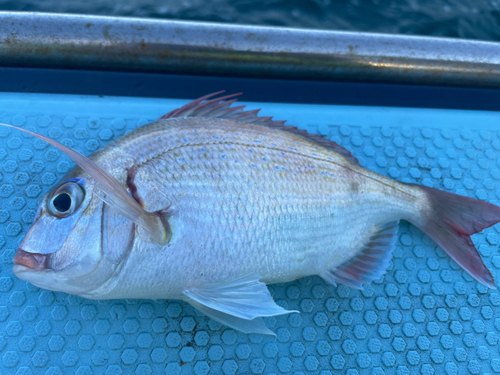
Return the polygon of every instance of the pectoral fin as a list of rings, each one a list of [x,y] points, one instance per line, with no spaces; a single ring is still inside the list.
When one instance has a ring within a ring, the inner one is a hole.
[[[76,151],[52,139],[22,128],[8,124],[0,123],[0,126],[12,128],[34,136],[56,147],[68,156],[82,169],[98,182],[95,193],[96,195],[118,213],[142,227],[148,233],[152,240],[159,244],[164,244],[169,238],[169,234],[160,217],[154,213],[146,212],[115,177],[103,169],[92,160]]]
[[[210,317],[224,324],[247,333],[251,332],[269,334],[273,334],[265,326],[261,317],[266,317],[291,313],[296,311],[288,311],[277,305],[270,294],[265,284],[259,281],[260,277],[257,275],[247,275],[228,282],[212,284],[196,288],[187,289],[183,292],[186,297],[188,302],[196,308]]]
[[[368,242],[357,256],[353,258],[341,265],[331,270],[327,270],[319,275],[325,280],[335,286],[337,282],[356,289],[362,289],[362,284],[367,284],[381,277],[386,271],[392,257],[392,252],[394,248],[398,231],[399,220],[387,224],[383,226],[374,234],[370,238]]]

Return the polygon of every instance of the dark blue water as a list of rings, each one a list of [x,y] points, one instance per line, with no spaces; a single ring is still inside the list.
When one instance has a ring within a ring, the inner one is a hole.
[[[455,37],[496,41],[500,41],[500,0],[331,0],[161,0],[12,0],[8,1],[0,0],[0,10],[14,10],[143,17],[224,22],[258,25],[270,25],[340,30],[376,32]]]

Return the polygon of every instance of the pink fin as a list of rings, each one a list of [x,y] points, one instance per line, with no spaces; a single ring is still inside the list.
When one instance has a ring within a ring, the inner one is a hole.
[[[394,248],[398,231],[399,220],[387,224],[381,227],[369,240],[360,253],[360,254],[341,265],[335,269],[324,272],[320,275],[324,280],[335,285],[337,282],[356,289],[363,289],[361,284],[367,284],[374,280],[379,279],[386,271],[392,257],[392,252]]]
[[[353,156],[351,152],[338,144],[315,134],[310,134],[305,130],[301,130],[295,127],[287,126],[284,125],[285,121],[275,121],[270,117],[258,117],[259,110],[244,111],[245,106],[231,107],[238,99],[234,99],[242,93],[233,94],[211,99],[209,99],[225,91],[220,91],[199,98],[159,118],[157,121],[163,120],[175,117],[191,117],[220,118],[229,119],[240,122],[265,126],[289,132],[303,137],[313,141],[342,155],[347,159],[356,164],[360,162]]]
[[[500,222],[500,208],[492,204],[474,199],[423,186],[419,186],[427,195],[430,201],[432,209],[421,229],[446,251],[456,262],[478,281],[491,288],[496,288],[493,276],[483,262],[470,237],[472,235]]]

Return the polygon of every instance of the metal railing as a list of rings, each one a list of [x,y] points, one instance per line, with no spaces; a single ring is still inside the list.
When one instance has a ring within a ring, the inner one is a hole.
[[[36,13],[0,12],[0,66],[111,70],[250,77],[410,84],[494,88],[500,88],[500,43],[456,39],[301,29],[147,19]]]

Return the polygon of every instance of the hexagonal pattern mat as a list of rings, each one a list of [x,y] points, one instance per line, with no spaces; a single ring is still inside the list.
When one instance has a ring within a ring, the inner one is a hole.
[[[208,319],[183,302],[171,301],[120,300],[96,302],[65,294],[41,290],[16,278],[10,271],[14,252],[33,219],[38,200],[72,165],[71,161],[57,150],[34,138],[9,129],[0,128],[0,370],[6,374],[161,374],[295,374],[310,373],[331,374],[340,371],[349,374],[479,374],[500,372],[500,294],[475,282],[427,237],[414,227],[403,222],[393,261],[386,276],[361,291],[326,285],[319,277],[310,277],[283,285],[272,285],[270,289],[278,303],[302,313],[267,319],[267,323],[277,334],[277,338],[238,333]],[[264,108],[263,113],[324,135],[350,148],[366,167],[402,181],[419,183],[497,203],[500,199],[500,113],[482,112],[335,106],[314,106],[251,103],[252,108]],[[186,100],[80,97],[59,95],[9,94],[0,94],[0,121],[36,130],[88,154],[129,130],[146,123],[183,104]],[[500,282],[499,226],[474,236],[474,240],[487,266]]]

